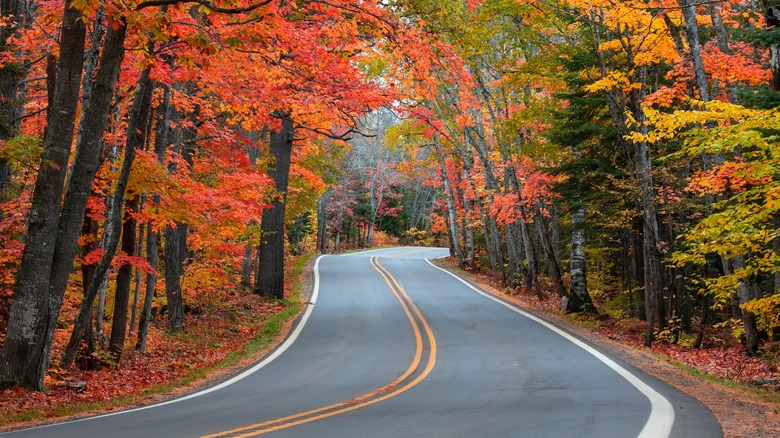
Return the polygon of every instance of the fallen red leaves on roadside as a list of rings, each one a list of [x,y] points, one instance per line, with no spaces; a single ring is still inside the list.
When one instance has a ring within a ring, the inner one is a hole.
[[[718,378],[748,385],[768,384],[780,391],[780,371],[777,366],[780,361],[780,343],[766,341],[762,346],[764,354],[760,356],[748,356],[739,340],[734,337],[728,329],[708,327],[704,347],[699,349],[666,340],[658,340],[648,349],[669,359]],[[562,311],[559,300],[550,295],[547,299],[539,299],[529,291],[503,290],[488,274],[471,272],[468,274],[478,279],[481,283],[491,285],[530,309],[543,313],[552,314],[559,318],[568,319],[576,323],[586,321],[585,325],[607,338],[640,349],[645,349],[644,338],[645,322],[635,318],[580,315],[567,315]]]
[[[164,331],[165,321],[161,318],[150,328],[146,353],[137,353],[132,348],[137,340],[131,335],[119,365],[105,362],[96,370],[85,370],[74,367],[68,373],[53,367],[46,378],[48,392],[34,392],[16,388],[0,391],[0,427],[8,421],[8,417],[16,413],[35,410],[47,417],[54,416],[65,407],[80,403],[98,403],[122,397],[142,396],[150,387],[169,383],[186,376],[194,370],[212,366],[234,351],[240,351],[253,339],[257,337],[265,319],[283,308],[282,304],[264,299],[251,293],[234,294],[228,302],[205,312],[187,315],[186,332],[178,334],[168,334]],[[81,391],[62,386],[67,382],[84,382],[87,386]],[[61,352],[61,347],[55,347],[52,357],[57,358]]]

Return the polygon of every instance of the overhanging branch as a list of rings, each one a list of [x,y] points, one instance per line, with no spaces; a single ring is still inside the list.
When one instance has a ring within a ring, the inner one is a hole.
[[[234,8],[229,8],[218,6],[207,0],[148,0],[140,3],[136,6],[136,10],[141,10],[145,8],[159,6],[166,6],[179,4],[192,3],[198,4],[214,12],[229,14],[236,14],[250,12],[263,6],[270,4],[273,0],[264,0],[244,7]]]

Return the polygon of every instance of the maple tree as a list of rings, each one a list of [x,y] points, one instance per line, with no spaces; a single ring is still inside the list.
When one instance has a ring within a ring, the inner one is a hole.
[[[198,232],[189,212],[195,204],[185,204],[180,192],[162,196],[158,187],[141,189],[132,181],[137,154],[154,140],[162,143],[156,155],[165,157],[164,148],[173,143],[181,160],[163,163],[170,173],[185,170],[178,189],[197,190],[206,198],[228,195],[228,188],[216,193],[192,185],[188,176],[208,177],[195,160],[209,148],[227,155],[241,132],[269,130],[272,156],[265,164],[283,200],[287,190],[285,156],[290,157],[293,131],[304,134],[294,140],[305,145],[318,136],[342,136],[360,114],[386,100],[387,93],[379,84],[361,79],[362,72],[351,62],[369,49],[372,39],[385,30],[381,17],[389,14],[372,4],[306,2],[296,5],[268,1],[218,3],[173,1],[155,2],[65,4],[63,17],[41,8],[53,18],[51,24],[63,23],[57,76],[52,75],[54,93],[49,100],[50,117],[45,131],[42,164],[37,175],[38,190],[33,194],[29,224],[3,345],[2,380],[42,389],[56,324],[78,246],[77,241],[99,164],[98,152],[106,140],[125,144],[118,184],[111,195],[112,208],[106,212],[102,254],[84,258],[82,262],[102,260],[91,275],[82,310],[83,320],[91,320],[91,306],[119,249],[118,276],[113,295],[114,309],[110,345],[117,359],[124,347],[132,268],[153,271],[136,253],[140,218],[153,236],[164,230],[166,302],[170,329],[177,330],[184,326],[182,281],[190,263],[194,272],[199,265],[187,255],[198,246]],[[244,209],[245,214],[273,213],[283,220],[265,224],[263,243],[272,235],[283,236],[284,203],[261,190],[258,210]],[[76,132],[83,52],[103,47],[85,82],[82,120]],[[258,281],[258,287],[270,287],[280,299],[282,272],[274,268],[259,270],[272,276]],[[112,108],[128,96],[134,96],[132,105],[112,118],[117,130],[107,133]],[[261,263],[282,259],[283,240],[268,245],[273,252],[261,257]],[[362,14],[363,28],[337,19],[346,14]],[[274,135],[286,137],[288,151],[274,154]],[[167,102],[150,104],[158,86],[169,96]],[[253,76],[228,67],[243,64],[258,73]],[[148,287],[144,313],[147,319],[154,288]],[[176,116],[153,118],[149,111],[152,107]],[[87,45],[86,21],[91,23],[93,49]],[[213,236],[228,241],[247,237],[221,233]],[[69,165],[70,143],[76,137],[76,156]],[[126,59],[122,57],[125,47],[142,47]],[[212,216],[200,226],[220,225],[221,219]],[[72,344],[78,346],[82,335],[74,330]],[[36,323],[25,315],[46,315]],[[142,205],[151,205],[153,216],[143,212]],[[179,211],[163,208],[173,202],[178,204]],[[234,218],[247,223],[252,221],[244,215]],[[282,114],[284,133],[276,118]],[[72,175],[64,187],[66,170]],[[145,195],[154,202],[141,202]],[[269,185],[269,179],[254,182]]]

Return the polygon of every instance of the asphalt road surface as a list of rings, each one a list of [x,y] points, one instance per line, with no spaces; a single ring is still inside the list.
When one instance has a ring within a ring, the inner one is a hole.
[[[322,257],[315,264],[315,285],[309,306],[286,341],[271,355],[243,373],[216,386],[173,401],[122,412],[9,433],[8,437],[247,437],[265,434],[276,437],[681,437],[721,437],[720,426],[706,407],[678,390],[606,354],[558,328],[480,291],[425,260],[446,255],[447,250],[406,247]]]

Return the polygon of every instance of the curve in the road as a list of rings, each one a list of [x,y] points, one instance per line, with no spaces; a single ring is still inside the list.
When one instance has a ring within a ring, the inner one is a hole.
[[[401,305],[413,328],[416,344],[416,351],[412,362],[403,374],[388,384],[370,393],[339,403],[285,417],[254,424],[217,433],[203,436],[203,438],[222,438],[227,437],[238,438],[251,437],[299,425],[345,413],[389,399],[405,392],[417,385],[431,373],[436,361],[436,341],[428,322],[406,293],[400,284],[379,262],[377,257],[371,257],[370,262],[383,278]],[[314,266],[315,280],[315,291],[317,290],[319,258]]]
[[[651,404],[651,413],[637,438],[657,438],[670,436],[674,422],[675,413],[672,405],[666,398],[633,374],[606,356],[587,344],[558,327],[492,295],[483,291],[456,275],[434,264],[429,260],[425,260],[433,267],[455,278],[472,290],[549,329],[576,345],[595,357],[617,373],[626,380],[649,399]]]

